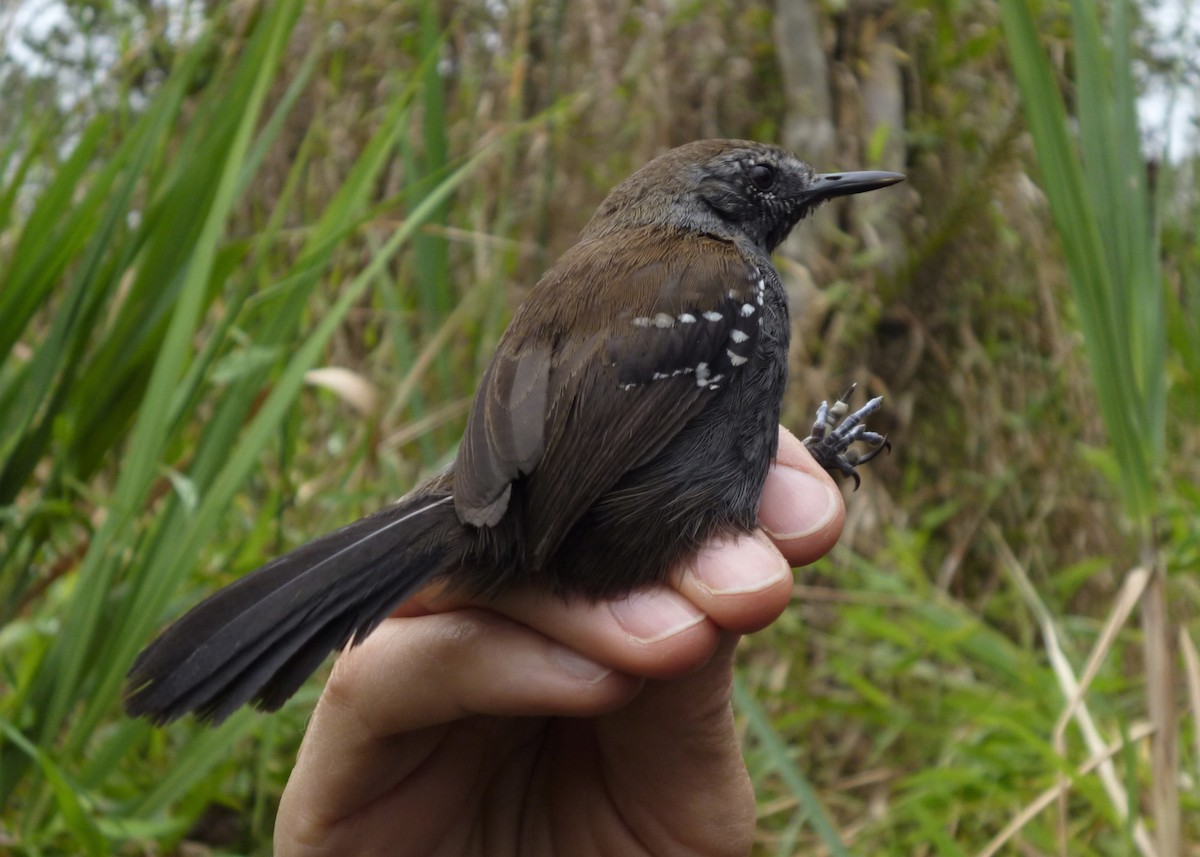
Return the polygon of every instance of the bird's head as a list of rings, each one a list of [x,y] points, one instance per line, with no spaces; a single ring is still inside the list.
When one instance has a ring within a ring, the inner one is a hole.
[[[597,237],[624,228],[653,225],[692,229],[724,236],[742,235],[769,254],[787,237],[794,225],[832,197],[860,193],[892,185],[904,179],[901,173],[877,171],[820,173],[784,149],[755,142],[735,140],[701,140],[672,149],[644,166],[611,191],[584,232],[584,237]]]

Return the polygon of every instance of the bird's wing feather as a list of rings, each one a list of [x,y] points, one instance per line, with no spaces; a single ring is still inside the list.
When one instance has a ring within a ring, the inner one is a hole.
[[[665,236],[658,230],[651,234],[631,233],[620,254],[602,254],[585,241],[547,275],[524,311],[515,318],[481,384],[459,454],[455,475],[455,505],[461,519],[476,525],[495,525],[508,509],[513,483],[524,477],[529,545],[535,559],[547,557],[592,504],[626,473],[656,456],[754,356],[762,312],[763,278],[757,267],[728,242],[687,233]]]

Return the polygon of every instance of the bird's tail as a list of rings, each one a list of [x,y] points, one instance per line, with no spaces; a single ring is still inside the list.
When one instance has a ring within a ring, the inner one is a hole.
[[[166,630],[140,654],[130,670],[126,702],[127,712],[162,724],[192,711],[202,719],[219,722],[251,699],[262,710],[275,710],[288,699],[331,651],[362,640],[405,598],[461,556],[461,544],[468,536],[456,517],[450,492],[442,491],[408,498],[305,545],[265,565],[204,600]]]

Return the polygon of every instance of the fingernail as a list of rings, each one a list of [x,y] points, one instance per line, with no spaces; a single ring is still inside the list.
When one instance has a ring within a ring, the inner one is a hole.
[[[827,526],[837,513],[840,497],[824,482],[801,471],[784,466],[778,466],[772,470],[763,490],[759,519],[761,527],[775,539],[784,541],[798,539],[816,532]]]
[[[551,649],[551,658],[562,670],[571,675],[588,683],[596,684],[612,673],[612,669],[595,662],[564,646],[554,645]]]
[[[774,546],[765,544],[752,536],[744,536],[734,540],[717,543],[702,549],[692,567],[692,572],[698,583],[713,594],[722,595],[757,592],[774,585],[784,578],[791,578],[791,568]]]
[[[655,642],[671,637],[704,620],[706,616],[683,597],[668,589],[657,588],[637,591],[622,599],[610,603],[610,608],[617,621],[628,634],[640,641],[647,643]]]

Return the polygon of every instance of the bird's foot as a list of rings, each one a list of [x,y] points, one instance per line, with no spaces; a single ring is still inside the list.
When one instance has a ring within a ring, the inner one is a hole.
[[[818,463],[830,473],[839,473],[853,478],[856,491],[861,481],[856,468],[874,459],[881,451],[890,450],[891,445],[885,436],[867,430],[864,420],[882,407],[883,397],[873,398],[857,411],[850,412],[848,401],[856,388],[856,383],[831,406],[824,400],[819,407],[811,433],[803,442]],[[869,447],[862,453],[849,449],[853,444],[860,441]]]

